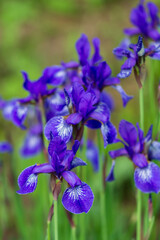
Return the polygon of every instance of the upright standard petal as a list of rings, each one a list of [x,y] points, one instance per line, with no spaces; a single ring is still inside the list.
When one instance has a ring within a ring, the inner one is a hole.
[[[142,191],[142,192],[147,193],[151,193],[153,192],[158,193],[160,190],[160,169],[156,164],[152,162],[153,163],[149,163],[147,167],[143,168],[136,168],[134,175],[134,179],[136,187]]]
[[[102,56],[100,54],[100,48],[99,50],[100,46],[100,40],[98,38],[94,38],[92,41],[94,48],[94,53],[92,57],[92,61],[91,59],[92,63],[93,64],[94,64],[102,59]]]
[[[37,174],[34,174],[33,171],[36,166],[37,165],[32,165],[34,166],[31,166],[22,171],[18,178],[18,184],[20,189],[16,192],[19,194],[27,194],[32,192],[35,191],[35,190],[37,186],[37,182],[38,178]]]
[[[88,213],[93,203],[94,197],[93,193],[91,189],[86,183],[83,183],[74,187],[71,187],[65,190],[65,191],[62,198],[62,203],[65,209],[66,209],[72,213],[77,214],[84,213],[82,212]]]
[[[58,136],[61,137],[61,140],[68,142],[70,139],[72,135],[72,131],[73,129],[72,125],[67,124],[66,120],[61,116],[58,116],[51,118],[47,123],[44,129],[44,133],[46,138],[49,140],[51,140],[51,136],[56,137]]]
[[[119,125],[119,132],[121,136],[128,145],[133,146],[135,146],[137,142],[137,131],[134,125],[129,122],[125,120],[121,120],[120,124]]]
[[[90,44],[86,35],[84,34],[83,33],[76,43],[76,49],[79,56],[79,59],[80,63],[82,66],[86,64],[90,55],[90,50],[91,52],[90,45]]]

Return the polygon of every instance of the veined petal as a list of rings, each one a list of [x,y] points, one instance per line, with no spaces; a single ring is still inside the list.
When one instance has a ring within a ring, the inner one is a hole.
[[[94,197],[93,193],[91,189],[86,183],[83,183],[74,187],[71,187],[65,190],[65,191],[62,198],[62,203],[65,208],[66,209],[71,212],[77,214],[79,214],[83,212],[87,213],[90,209],[93,203]]]
[[[148,158],[151,160],[155,160],[153,159],[157,160],[160,160],[160,142],[154,141],[150,144],[148,151]]]
[[[142,191],[142,192],[147,193],[151,193],[153,192],[158,193],[160,190],[160,169],[155,163],[151,162],[152,163],[149,163],[147,167],[143,168],[136,168],[134,175],[134,179],[136,187]]]
[[[61,116],[58,116],[51,118],[47,123],[44,129],[44,133],[46,138],[49,140],[51,139],[51,134],[53,137],[60,136],[62,141],[68,142],[70,139],[72,135],[72,131],[73,129],[72,125],[67,124],[66,120]]]
[[[132,96],[130,96],[126,94],[126,93],[120,85],[115,85],[117,86],[111,86],[120,93],[122,99],[123,105],[123,107],[126,107],[127,103],[134,97]]]
[[[101,131],[103,136],[104,144],[104,148],[109,144],[113,143],[116,139],[117,132],[115,126],[109,121],[106,123],[101,125]]]
[[[115,164],[115,160],[113,160],[112,163],[112,165],[109,173],[106,179],[106,181],[110,182],[115,180],[114,173]]]
[[[37,186],[37,182],[38,178],[37,174],[34,174],[33,171],[36,166],[37,165],[32,165],[34,166],[31,166],[22,171],[18,178],[18,184],[20,189],[16,192],[19,194],[27,194],[32,192],[35,191],[35,190]]]
[[[129,122],[125,120],[121,120],[120,124],[119,125],[119,132],[121,136],[125,141],[126,143],[127,141],[128,145],[133,146],[135,146],[137,142],[137,131],[134,125]]]

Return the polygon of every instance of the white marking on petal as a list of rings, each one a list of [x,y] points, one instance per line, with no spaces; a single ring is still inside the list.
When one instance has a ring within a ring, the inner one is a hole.
[[[140,177],[142,181],[145,182],[150,182],[150,181],[152,177],[152,172],[150,168],[148,167],[143,169],[138,169],[139,171],[138,170],[139,179]]]
[[[27,186],[33,186],[35,183],[37,179],[37,176],[35,174],[31,174],[27,180],[26,185]]]
[[[75,200],[79,199],[80,196],[84,196],[85,198],[85,195],[83,189],[82,190],[81,186],[78,186],[74,187],[74,189],[72,188],[69,189],[70,194],[69,192],[69,196],[73,201],[77,201]]]
[[[65,118],[59,118],[57,122],[57,125],[55,127],[57,130],[57,134],[63,139],[65,139],[65,137],[70,135],[72,132],[72,125],[67,124],[65,120],[63,119]]]

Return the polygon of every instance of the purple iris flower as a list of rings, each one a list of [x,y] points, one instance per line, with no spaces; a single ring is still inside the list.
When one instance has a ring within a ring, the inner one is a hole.
[[[130,19],[131,23],[136,27],[132,28],[128,28],[124,30],[124,33],[127,35],[132,36],[137,34],[141,34],[144,38],[148,39],[149,38],[155,41],[159,41],[160,39],[160,34],[159,29],[160,19],[158,16],[158,8],[154,3],[150,2],[149,1],[146,5],[144,0],[140,0],[140,2],[136,8],[132,8],[134,9],[131,11]]]
[[[56,89],[48,89],[47,87],[47,83],[46,74],[42,75],[38,80],[34,81],[30,81],[29,77],[28,79],[28,74],[26,72],[22,71],[22,75],[24,79],[24,81],[23,85],[24,89],[28,91],[30,94],[29,96],[25,98],[20,100],[21,103],[31,103],[29,102],[34,101],[38,102],[40,97],[45,97],[54,93]]]
[[[63,194],[62,201],[63,206],[69,211],[73,213],[78,214],[83,212],[87,213],[91,207],[93,202],[94,196],[90,187],[85,183],[81,181],[75,173],[71,171],[74,167],[86,165],[86,163],[80,159],[74,156],[79,148],[79,143],[80,142],[76,141],[71,150],[67,150],[66,142],[61,141],[60,137],[57,137],[51,140],[49,145],[48,150],[50,157],[50,162],[42,164],[36,164],[25,169],[21,173],[18,179],[18,184],[20,189],[16,192],[20,194],[25,194],[33,192],[37,186],[38,174],[43,173],[54,174],[60,181],[64,178],[71,187],[67,188]]]
[[[153,192],[158,193],[160,190],[160,170],[159,166],[155,164],[152,160],[160,160],[160,143],[152,140],[152,125],[145,137],[137,122],[137,130],[134,125],[127,121],[122,120],[119,125],[119,133],[123,140],[120,140],[125,147],[115,150],[109,152],[110,156],[114,159],[121,156],[127,156],[133,163],[135,167],[134,178],[135,184],[138,189],[145,193],[149,193]],[[114,179],[113,171],[115,166],[112,166],[109,176],[112,176],[112,179]],[[111,179],[110,177],[107,178]]]
[[[140,36],[139,35],[137,44],[131,44],[118,47],[113,50],[113,54],[114,53],[116,57],[123,58],[121,57],[126,57],[127,59],[121,67],[121,71],[117,76],[120,78],[125,78],[129,76],[132,72],[132,69],[134,69],[134,71],[137,82],[141,88],[140,76],[141,72],[141,67],[144,62],[145,64],[145,57],[149,56],[149,57],[160,60],[160,44],[152,44],[147,48],[145,49],[143,45],[142,37]]]
[[[3,103],[0,110],[1,110],[4,118],[9,121],[12,121],[14,124],[22,129],[26,129],[25,125],[24,124],[27,114],[28,110],[27,106],[21,105],[17,99],[9,100],[11,101],[6,101],[1,99],[2,102],[3,100]]]
[[[110,121],[110,111],[107,105],[103,102],[99,102],[99,99],[91,87],[86,90],[85,91],[84,87],[77,81],[73,83],[71,95],[71,99],[72,103],[72,107],[70,110],[70,114],[66,116],[56,116],[50,119],[45,126],[44,133],[47,139],[50,140],[51,132],[53,137],[60,136],[63,141],[67,142],[71,139],[73,131],[73,125],[80,126],[85,125],[91,128],[101,128],[102,133],[104,140],[104,146],[106,147],[108,143],[110,143],[115,140],[116,132],[114,127]],[[78,134],[74,133],[75,137]]]
[[[4,141],[6,142],[0,142],[0,153],[10,153],[14,150],[13,149],[12,145],[8,142]]]

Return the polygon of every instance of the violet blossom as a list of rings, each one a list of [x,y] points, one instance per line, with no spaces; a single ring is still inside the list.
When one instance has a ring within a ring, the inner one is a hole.
[[[119,133],[123,140],[119,141],[124,145],[124,148],[117,149],[109,152],[110,156],[114,159],[121,156],[127,156],[133,163],[135,167],[134,175],[134,179],[136,187],[145,193],[151,193],[153,192],[158,193],[160,190],[160,167],[151,160],[160,160],[160,143],[152,140],[152,125],[150,128],[146,136],[144,138],[144,134],[137,122],[137,130],[134,125],[129,122],[122,120],[119,125]],[[107,179],[110,181],[115,179],[113,174],[115,163],[114,161],[111,170]]]
[[[48,152],[50,156],[50,160],[49,163],[40,164],[36,164],[25,169],[21,173],[18,179],[18,184],[20,189],[16,193],[23,194],[27,194],[33,192],[37,188],[38,174],[43,173],[53,174],[58,180],[62,181],[63,177],[67,182],[71,186],[64,191],[62,198],[62,203],[65,208],[69,211],[73,213],[78,214],[83,212],[87,213],[91,207],[93,202],[94,196],[90,187],[85,183],[81,181],[75,173],[71,171],[74,167],[86,165],[86,163],[80,159],[74,156],[79,148],[79,143],[80,142],[76,141],[71,150],[67,150],[66,142],[62,141],[59,136],[51,140],[48,148]]]

